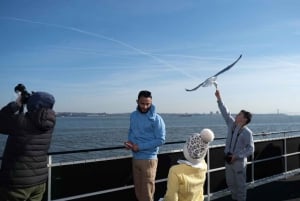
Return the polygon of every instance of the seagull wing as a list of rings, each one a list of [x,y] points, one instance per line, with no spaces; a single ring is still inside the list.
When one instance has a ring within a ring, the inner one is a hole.
[[[241,59],[242,55],[240,55],[238,59],[231,64],[220,71],[214,75],[208,78],[203,82],[199,84],[199,85],[192,89],[184,89],[187,91],[194,91],[198,89],[200,87],[207,84],[207,82],[213,78],[214,78],[214,82],[216,80],[217,76],[223,73],[231,68]]]
[[[241,58],[242,56],[241,54],[238,59],[228,66],[217,73],[212,77],[216,77],[221,74],[233,67]]]
[[[206,87],[210,86],[214,84],[215,86],[217,77],[213,76],[206,79],[206,80],[194,88],[192,89],[186,89],[186,91],[193,91],[197,89],[202,86],[205,87]]]
[[[205,83],[205,81],[199,84],[199,85],[192,89],[184,89],[187,91],[194,91],[198,89],[200,87]]]

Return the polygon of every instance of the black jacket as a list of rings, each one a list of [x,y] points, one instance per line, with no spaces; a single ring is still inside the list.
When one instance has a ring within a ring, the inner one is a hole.
[[[3,134],[8,135],[6,145],[4,150],[0,173],[0,185],[2,186],[16,188],[31,187],[46,182],[48,177],[47,156],[50,145],[52,134],[55,126],[56,120],[55,112],[51,109],[42,108],[34,112],[18,113],[19,108],[16,102],[11,102],[0,110],[0,133]]]

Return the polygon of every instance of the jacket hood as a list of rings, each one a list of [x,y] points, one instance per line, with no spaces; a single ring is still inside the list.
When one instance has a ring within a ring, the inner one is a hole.
[[[33,111],[37,110],[41,108],[45,108],[52,109],[55,102],[55,100],[54,96],[46,92],[33,92],[31,96],[30,96],[26,105],[28,111]]]
[[[42,108],[33,112],[29,112],[28,115],[29,113],[30,118],[35,126],[36,127],[41,130],[42,130],[46,131],[54,128],[55,126],[56,121],[56,117],[55,112],[51,109]]]
[[[149,111],[148,110],[147,114],[149,118],[154,118],[156,113],[156,109],[155,105],[152,104]]]

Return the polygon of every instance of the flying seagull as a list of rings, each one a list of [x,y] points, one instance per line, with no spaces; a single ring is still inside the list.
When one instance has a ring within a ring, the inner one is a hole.
[[[220,71],[214,75],[208,78],[203,82],[194,88],[192,89],[184,89],[187,91],[194,91],[198,89],[198,88],[202,86],[203,87],[207,87],[213,85],[217,88],[217,81],[216,83],[217,76],[223,73],[231,68],[241,59],[242,55],[240,55],[238,59],[231,64]]]

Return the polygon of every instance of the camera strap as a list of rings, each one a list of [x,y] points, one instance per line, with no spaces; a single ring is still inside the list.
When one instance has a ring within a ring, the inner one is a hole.
[[[238,139],[242,131],[243,127],[244,126],[240,127],[240,129],[239,129],[236,137],[235,140],[232,152],[232,154],[235,150]],[[229,148],[229,152],[231,152],[231,149],[232,141],[236,127],[236,124],[234,124],[233,128],[232,126],[231,138]]]

